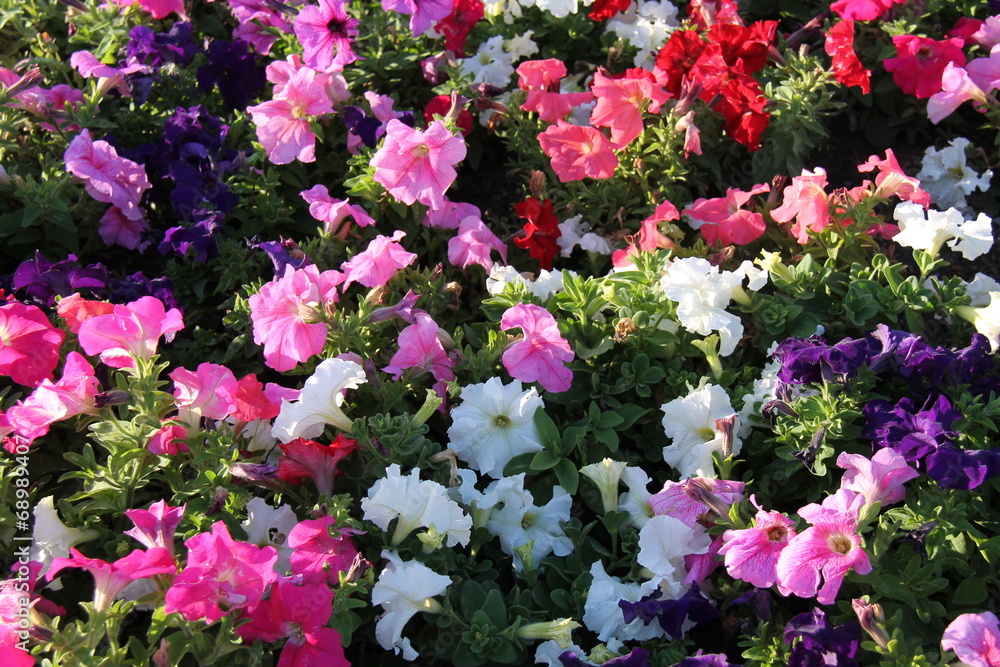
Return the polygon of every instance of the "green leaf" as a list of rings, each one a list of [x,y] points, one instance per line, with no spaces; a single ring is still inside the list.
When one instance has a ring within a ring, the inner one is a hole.
[[[978,605],[987,599],[988,592],[988,588],[981,579],[973,577],[963,580],[954,591],[952,598],[952,605],[971,606]]]
[[[534,422],[539,431],[541,443],[544,447],[558,450],[560,443],[562,439],[558,428],[551,418],[548,416],[544,410],[539,409],[534,412]]]
[[[561,459],[555,467],[554,470],[559,483],[568,493],[573,494],[577,493],[579,482],[579,472],[576,466],[568,459]]]
[[[535,471],[543,471],[554,467],[561,462],[565,460],[555,455],[548,450],[542,450],[533,457],[529,466],[530,470]]]
[[[507,609],[502,595],[498,589],[491,589],[487,595],[480,610],[484,612],[492,624],[499,627],[504,627],[507,623]]]

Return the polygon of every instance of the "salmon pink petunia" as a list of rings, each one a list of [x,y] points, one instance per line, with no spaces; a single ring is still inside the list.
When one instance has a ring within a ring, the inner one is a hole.
[[[744,245],[758,239],[764,234],[765,224],[762,215],[742,208],[755,195],[770,191],[770,186],[766,184],[757,184],[749,191],[743,191],[733,188],[728,188],[725,198],[698,199],[682,212],[688,216],[693,228],[700,230],[707,243],[714,244],[718,241],[724,246],[733,244]]]
[[[616,146],[597,128],[575,125],[559,120],[555,125],[551,125],[543,132],[538,135],[539,143],[546,156],[550,158],[552,168],[561,182],[568,182],[585,178],[606,179],[612,177],[619,162],[615,152]]]
[[[549,123],[553,123],[564,119],[574,106],[578,106],[591,100],[593,96],[592,92],[568,93],[560,93],[560,82],[567,74],[566,65],[559,59],[547,59],[526,61],[520,64],[517,69],[519,88],[527,93],[520,110],[538,113],[541,120]]]
[[[441,208],[445,203],[444,194],[458,176],[453,166],[466,157],[466,142],[450,133],[443,121],[433,121],[424,132],[413,128],[396,119],[391,119],[385,127],[385,141],[370,162],[375,169],[374,179],[385,187],[394,198],[409,205],[419,202],[434,209]]]
[[[619,147],[624,147],[640,135],[643,129],[642,112],[657,114],[661,106],[671,95],[653,81],[650,73],[642,69],[632,70],[623,77],[614,78],[606,74],[601,68],[594,75],[592,90],[596,99],[596,105],[591,114],[591,123],[596,126],[610,128],[612,141]]]
[[[926,208],[931,205],[930,194],[919,187],[920,183],[918,179],[906,175],[891,149],[887,149],[885,159],[880,159],[877,155],[873,155],[864,163],[858,166],[859,172],[870,172],[878,168],[878,174],[875,181],[876,189],[876,196],[886,198],[897,196],[901,199],[916,203]]]
[[[512,377],[523,382],[537,382],[548,391],[556,393],[568,390],[572,382],[572,371],[564,365],[575,357],[568,342],[562,337],[555,319],[546,309],[533,304],[519,304],[505,311],[501,319],[500,329],[504,331],[515,328],[520,328],[524,336],[509,345],[502,355],[503,364]]]
[[[801,245],[809,241],[809,232],[817,233],[825,229],[830,220],[829,209],[829,198],[824,189],[828,186],[825,169],[818,167],[813,172],[803,169],[801,175],[793,177],[791,184],[784,188],[782,205],[771,211],[771,216],[776,222],[786,223],[795,218],[795,223],[790,230],[793,236]]]

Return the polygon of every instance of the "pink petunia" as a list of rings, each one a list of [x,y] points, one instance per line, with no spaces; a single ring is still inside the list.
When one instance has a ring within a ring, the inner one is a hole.
[[[185,427],[178,424],[169,424],[162,427],[151,437],[146,446],[147,450],[151,453],[158,456],[174,456],[178,454],[191,451],[186,443],[187,431]]]
[[[64,320],[67,327],[71,333],[77,333],[82,322],[94,316],[109,314],[114,311],[114,304],[107,302],[84,299],[78,292],[59,299],[57,306],[57,315]]]
[[[266,66],[266,79],[273,84],[273,97],[278,98],[283,96],[283,92],[295,74],[301,69],[307,69],[315,73],[315,80],[322,86],[335,109],[342,103],[350,99],[351,95],[346,81],[341,73],[335,72],[325,73],[317,71],[303,64],[301,57],[297,54],[291,54],[284,60],[274,60]]]
[[[175,403],[179,411],[178,419],[193,428],[197,428],[201,418],[224,419],[234,410],[236,405],[235,396],[238,390],[237,380],[231,370],[218,364],[202,362],[194,372],[182,367],[174,370],[168,375],[174,382],[174,391]]]
[[[575,125],[559,120],[556,124],[551,125],[538,135],[538,141],[545,155],[550,158],[551,167],[562,183],[587,178],[604,179],[612,177],[620,161],[615,153],[616,146],[597,128]]]
[[[270,546],[264,547],[234,540],[223,521],[219,521],[212,525],[211,531],[196,534],[184,542],[188,550],[187,565],[175,578],[166,595],[164,611],[168,614],[178,612],[188,621],[204,620],[212,624],[236,608],[252,612],[260,603],[267,587],[279,578],[273,569],[278,557],[276,549]]]
[[[573,373],[564,364],[574,359],[574,354],[568,342],[562,337],[555,319],[546,309],[533,304],[519,304],[508,309],[501,318],[500,329],[504,331],[515,328],[521,328],[522,337],[509,344],[502,356],[503,364],[513,378],[526,382],[537,382],[546,390],[555,393],[566,391],[571,387]]]
[[[760,509],[756,515],[754,527],[740,530],[728,530],[722,535],[725,543],[718,553],[724,556],[724,562],[730,576],[747,582],[759,588],[769,588],[777,581],[776,567],[781,552],[796,534],[792,520],[777,512],[766,512]]]
[[[98,389],[98,384],[92,365],[80,354],[72,350],[67,356],[62,375],[58,382],[53,383],[47,379],[43,380],[25,400],[11,407],[7,413],[7,418],[17,434],[30,442],[48,433],[51,424],[77,415],[96,412],[95,399]]]
[[[859,574],[867,574],[873,569],[868,556],[861,545],[862,540],[857,531],[858,513],[864,498],[846,489],[826,499],[823,506],[812,504],[799,510],[799,515],[811,523],[811,527],[793,537],[781,552],[776,567],[778,590],[784,595],[794,594],[805,599],[815,596],[819,604],[833,604],[845,576],[852,568]]]
[[[928,101],[927,108],[928,118],[934,125],[948,117],[960,106],[968,101],[983,104],[988,104],[988,100],[983,88],[974,81],[967,70],[949,63],[942,74],[941,91],[932,95]]]
[[[316,185],[310,189],[300,192],[300,196],[309,204],[309,213],[316,219],[324,223],[323,235],[335,235],[341,228],[341,223],[348,218],[352,218],[359,226],[364,227],[375,224],[375,220],[360,206],[350,204],[349,200],[332,199],[326,186],[322,185]]]
[[[873,155],[864,163],[858,166],[859,173],[870,172],[878,168],[879,172],[875,179],[876,190],[875,195],[884,198],[895,196],[907,201],[911,201],[925,207],[930,206],[930,194],[919,187],[920,180],[906,175],[903,171],[891,148],[886,150],[886,155],[884,159],[879,159],[877,155]]]
[[[64,154],[64,160],[68,171],[84,181],[87,193],[95,200],[112,204],[118,208],[125,217],[131,220],[140,220],[143,216],[139,203],[143,192],[151,187],[143,166],[125,158],[121,158],[110,144],[102,140],[94,141],[85,128],[72,140]]]
[[[456,378],[453,371],[454,361],[450,359],[438,335],[439,325],[428,315],[422,312],[416,314],[414,323],[401,330],[398,339],[399,348],[383,371],[392,374],[394,379],[399,379],[405,369],[416,368],[423,372],[430,372],[436,380],[451,381]]]
[[[281,578],[270,587],[270,596],[251,612],[247,611],[241,618],[250,618],[249,622],[240,626],[236,631],[248,645],[259,639],[265,642],[274,642],[287,637],[276,667],[351,667],[344,655],[343,643],[338,632],[327,626],[333,607],[334,592],[325,584],[314,582],[301,582],[293,578]]]
[[[176,307],[167,311],[162,301],[148,295],[126,305],[115,305],[111,313],[88,318],[79,326],[79,343],[87,355],[99,354],[102,361],[109,366],[116,368],[134,368],[134,357],[148,360],[156,354],[159,340],[162,336],[168,341],[172,340],[174,333],[184,328],[181,312]]]
[[[422,225],[435,229],[458,229],[462,221],[471,216],[481,219],[482,213],[476,205],[460,202],[455,202],[445,199],[444,205],[440,208],[429,210],[422,221]]]
[[[123,589],[135,580],[159,575],[176,573],[176,566],[173,557],[166,548],[155,547],[145,551],[137,549],[126,556],[111,563],[98,559],[86,557],[74,548],[70,548],[71,558],[54,558],[46,576],[49,581],[64,568],[84,568],[94,577],[94,610],[105,611]]]
[[[753,195],[769,192],[770,188],[769,184],[757,184],[749,191],[742,191],[735,188],[728,188],[725,198],[699,199],[682,211],[688,216],[693,228],[699,229],[707,244],[714,244],[718,241],[724,246],[735,244],[744,245],[757,239],[764,234],[765,226],[762,214],[742,209]]]
[[[441,208],[445,202],[444,194],[458,176],[453,166],[466,157],[466,146],[464,140],[451,134],[443,121],[433,121],[425,131],[416,130],[394,118],[387,123],[385,140],[372,159],[370,164],[375,168],[374,179],[385,187],[395,199],[409,205],[419,202],[433,209]]]
[[[507,246],[485,224],[478,216],[469,216],[460,223],[457,236],[449,240],[448,247],[448,256],[449,262],[458,267],[465,268],[472,264],[477,264],[481,266],[488,272],[492,268],[491,251],[496,250],[499,254],[503,263],[507,262]]]
[[[255,343],[264,346],[265,363],[272,368],[282,372],[293,369],[297,364],[322,351],[325,345],[328,328],[324,320],[326,308],[339,300],[337,289],[344,276],[338,271],[320,271],[313,265],[298,269],[288,265],[283,276],[262,286],[259,293],[248,298]]]
[[[884,506],[901,502],[906,495],[903,486],[906,482],[919,476],[918,472],[909,466],[905,458],[889,447],[884,447],[877,452],[870,459],[862,455],[840,452],[836,463],[838,467],[845,469],[841,484],[841,488],[856,492],[864,496],[867,506],[879,501]]]
[[[905,0],[838,0],[830,5],[830,9],[838,14],[841,19],[867,21],[878,19],[889,10],[892,6],[907,1]]]
[[[174,535],[183,517],[186,505],[170,506],[162,499],[155,502],[147,509],[131,509],[125,510],[125,514],[132,522],[135,527],[122,533],[128,535],[142,544],[148,549],[160,547],[167,549],[172,555],[174,548]]]
[[[1000,667],[1000,621],[994,613],[986,611],[978,614],[968,613],[959,615],[945,629],[941,642],[942,649],[954,651],[960,661],[969,667]]]
[[[359,34],[358,27],[359,21],[348,14],[345,3],[338,0],[319,0],[319,6],[309,5],[301,9],[294,21],[294,31],[303,47],[303,58],[307,65],[321,72],[339,72],[347,65],[358,59],[352,49],[352,42]]]
[[[783,204],[771,211],[771,216],[776,222],[786,223],[795,218],[795,224],[790,228],[793,236],[801,245],[809,241],[809,231],[817,233],[825,229],[830,220],[829,209],[829,198],[824,189],[828,186],[825,169],[819,167],[811,172],[803,168],[801,175],[793,177],[791,184],[784,188],[782,195]]]
[[[336,522],[335,518],[329,515],[321,518],[301,521],[291,530],[287,537],[288,546],[293,549],[291,557],[291,569],[294,574],[302,576],[305,581],[319,581],[335,585],[339,584],[339,573],[347,571],[359,556],[359,552],[349,537],[356,532],[350,529],[342,529],[331,535],[331,528]]]
[[[406,236],[405,232],[398,230],[390,237],[380,235],[371,241],[366,249],[342,264],[345,277],[344,284],[345,291],[351,283],[356,282],[370,288],[384,286],[399,269],[409,266],[417,258],[416,254],[408,252],[399,244],[399,240]]]
[[[645,70],[639,69],[637,74],[628,73],[624,78],[612,78],[600,69],[594,75],[592,90],[597,101],[590,118],[592,124],[599,127],[608,127],[611,131],[611,140],[619,147],[624,147],[640,135],[643,129],[642,112],[656,114],[671,95],[655,83]]]
[[[326,91],[326,78],[310,68],[304,67],[296,71],[273,100],[247,108],[256,126],[257,136],[265,150],[270,161],[276,164],[287,164],[297,159],[302,162],[313,162],[315,158],[315,138],[310,126],[310,118],[333,113],[332,102]]]
[[[743,482],[706,478],[692,477],[682,482],[667,481],[661,490],[647,499],[655,515],[667,515],[677,519],[691,528],[714,508],[693,497],[711,498],[728,512],[728,508],[742,499],[745,486]],[[693,494],[689,491],[691,486],[700,487],[707,494]]]
[[[131,93],[126,82],[126,75],[137,73],[146,73],[150,72],[150,67],[137,61],[119,68],[107,65],[100,61],[90,52],[85,50],[72,53],[70,57],[70,64],[84,78],[91,78],[96,77],[102,80],[99,92],[103,95],[114,89],[124,97],[130,97]]]
[[[674,221],[680,219],[680,214],[675,205],[668,201],[664,201],[657,205],[653,213],[640,223],[639,240],[638,246],[640,251],[649,252],[662,248],[672,248],[675,244],[672,239],[660,232],[659,223]]]
[[[154,19],[162,19],[173,13],[177,13],[183,20],[187,20],[187,14],[185,13],[184,0],[112,0],[113,3],[123,7],[127,7],[132,5],[137,4],[145,11],[150,13]]]
[[[411,16],[409,24],[410,29],[414,36],[420,36],[429,29],[434,22],[444,19],[450,15],[454,4],[454,0],[382,0],[382,8],[386,11],[392,11]]]
[[[911,35],[897,35],[892,38],[897,51],[897,56],[882,61],[886,71],[892,73],[894,81],[904,93],[915,96],[919,99],[925,99],[940,91],[943,73],[948,64],[953,63],[959,66],[965,66],[966,58],[962,48],[964,43],[959,37],[938,41],[930,38]]]
[[[116,206],[111,206],[99,221],[98,233],[107,246],[118,245],[134,250],[139,247],[142,234],[150,229],[148,224],[144,217],[139,217],[135,219],[131,219],[127,216]]]
[[[6,375],[19,384],[32,387],[38,386],[43,380],[51,379],[60,357],[59,351],[66,333],[54,327],[41,309],[33,305],[28,305],[15,301],[10,301],[0,307],[0,375]]]
[[[560,82],[567,74],[566,65],[559,59],[525,61],[517,67],[518,87],[527,93],[524,103],[520,106],[521,110],[538,113],[540,120],[551,123],[565,119],[566,115],[575,107],[590,101],[594,97],[592,92],[568,93],[560,93]]]

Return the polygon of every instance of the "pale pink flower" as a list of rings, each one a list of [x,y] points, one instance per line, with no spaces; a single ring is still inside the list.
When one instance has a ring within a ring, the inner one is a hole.
[[[138,205],[144,191],[151,187],[146,175],[144,167],[128,159],[119,157],[115,149],[108,142],[92,140],[89,131],[85,129],[72,140],[64,154],[67,171],[84,180],[86,190],[93,199],[115,205],[127,219],[134,220],[142,219],[143,214]]]
[[[793,520],[777,512],[759,510],[756,515],[754,527],[740,530],[727,530],[723,535],[724,544],[718,553],[725,557],[724,562],[730,576],[747,582],[759,588],[769,588],[777,581],[776,567],[781,552],[796,534]]]
[[[632,70],[623,78],[611,78],[601,68],[594,75],[592,90],[597,101],[590,118],[592,124],[599,127],[608,127],[611,131],[611,140],[619,147],[624,147],[640,135],[643,129],[643,112],[658,113],[660,107],[671,96],[664,89],[656,85],[651,74],[642,69]]]
[[[829,208],[829,199],[825,189],[828,184],[825,170],[819,167],[811,172],[803,168],[801,175],[793,177],[791,184],[784,188],[782,196],[783,204],[771,211],[771,216],[776,222],[787,223],[794,218],[796,221],[791,230],[793,236],[801,245],[809,241],[809,232],[821,232],[830,221]]]
[[[537,382],[548,391],[556,393],[568,390],[572,382],[572,371],[564,365],[575,357],[568,342],[562,337],[555,319],[546,309],[533,304],[519,304],[505,311],[501,319],[500,329],[505,331],[514,328],[520,328],[523,336],[508,346],[502,356],[503,364],[513,378],[526,382]]]
[[[359,21],[353,18],[347,13],[345,3],[338,0],[319,0],[319,6],[309,5],[301,9],[294,21],[294,31],[303,47],[305,64],[317,70],[324,72],[339,72],[348,64],[358,59],[351,49],[352,40],[359,35],[358,29]]]
[[[867,506],[879,501],[884,506],[894,504],[903,500],[905,496],[904,483],[919,476],[919,472],[910,467],[905,458],[887,446],[881,449],[870,459],[862,455],[841,452],[837,459],[837,466],[846,470],[841,481],[841,488],[851,490],[864,496]]]
[[[169,424],[160,428],[150,439],[146,447],[149,452],[158,456],[168,455],[173,456],[190,450],[185,441],[187,437],[187,428],[178,424]]]
[[[445,199],[443,207],[428,210],[422,222],[424,226],[436,229],[458,229],[462,221],[471,216],[481,219],[482,214],[479,208],[471,203],[455,202]]]
[[[112,563],[84,556],[74,548],[70,548],[71,558],[54,558],[46,576],[49,581],[58,573],[67,567],[86,569],[94,578],[94,607],[96,611],[105,611],[124,588],[137,579],[176,573],[176,565],[170,552],[164,548],[156,547],[145,551],[138,549]]]
[[[370,164],[375,168],[374,179],[385,187],[394,198],[409,205],[417,201],[434,209],[442,207],[445,203],[444,194],[458,175],[453,166],[466,157],[466,145],[462,139],[451,134],[443,121],[433,121],[424,132],[410,127],[395,118],[387,123],[385,140],[372,159]]]
[[[322,84],[335,109],[342,103],[350,99],[351,94],[344,76],[338,72],[318,72],[303,64],[300,54],[291,54],[284,60],[276,60],[269,63],[266,69],[266,79],[274,84],[272,95],[276,98],[282,97],[284,89],[297,71],[301,69],[308,69],[315,72],[315,80]]]
[[[225,524],[220,520],[212,526],[211,532],[198,533],[187,540],[188,555],[186,567],[176,576],[167,592],[164,611],[168,614],[178,612],[188,621],[204,620],[210,623],[217,621],[233,609],[240,608],[252,612],[260,602],[267,587],[279,578],[273,568],[279,556],[272,546],[263,547],[233,540]]]
[[[332,198],[326,186],[322,185],[316,185],[310,189],[300,192],[300,196],[309,204],[309,213],[316,219],[324,223],[323,231],[324,235],[330,235],[337,232],[346,218],[352,218],[359,226],[364,227],[375,224],[375,220],[360,206],[350,204],[348,199],[341,200]]]
[[[863,541],[857,531],[858,513],[863,497],[850,491],[842,490],[825,500],[823,506],[812,504],[799,510],[799,515],[811,523],[811,527],[793,537],[781,552],[776,567],[778,590],[784,595],[794,594],[806,598],[815,597],[820,604],[833,604],[845,576],[852,568],[859,574],[867,574],[873,569],[868,556],[861,545]]]
[[[930,96],[927,105],[927,113],[930,121],[936,124],[953,113],[959,106],[968,101],[987,104],[986,92],[972,80],[965,68],[949,63],[942,74],[941,91]]]
[[[310,126],[310,118],[334,112],[325,88],[326,80],[322,78],[312,69],[303,67],[295,72],[274,100],[246,108],[257,127],[257,136],[271,161],[276,164],[287,164],[297,159],[302,162],[313,162],[315,158],[315,137]]]
[[[174,534],[182,519],[186,505],[172,507],[162,499],[155,502],[147,509],[125,509],[125,513],[135,527],[123,533],[138,541],[149,549],[160,547],[165,548],[172,554],[174,549]]]
[[[1000,620],[991,612],[986,611],[979,614],[968,613],[959,615],[945,629],[941,643],[942,649],[954,651],[960,661],[969,667],[1000,667]]]
[[[701,500],[710,496],[702,496],[700,500],[686,490],[693,484],[699,485],[726,508],[740,501],[743,497],[744,483],[708,477],[691,477],[681,482],[667,481],[659,492],[649,497],[648,502],[654,515],[668,515],[681,521],[691,528],[714,509]]]
[[[988,56],[976,58],[967,63],[965,69],[972,82],[982,90],[984,94],[1000,87],[1000,49],[993,49]],[[1000,26],[1000,15],[987,21],[995,21],[995,25]],[[954,83],[949,85],[954,89]],[[945,83],[943,78],[943,89]]]
[[[339,299],[337,288],[344,276],[335,270],[321,272],[313,265],[296,270],[290,264],[282,277],[263,285],[259,293],[249,297],[255,344],[264,345],[265,364],[281,372],[293,369],[297,364],[322,351],[325,345],[328,328],[323,320],[326,307]]]
[[[24,401],[13,406],[7,412],[8,421],[17,434],[30,441],[47,434],[51,424],[77,415],[96,412],[94,398],[98,390],[98,383],[91,365],[81,354],[72,350],[67,356],[62,376],[55,384],[45,378]]]
[[[430,372],[436,380],[451,381],[455,379],[453,371],[454,361],[450,359],[438,335],[439,329],[437,324],[428,314],[420,312],[415,315],[415,323],[408,326],[401,331],[398,338],[399,348],[383,371],[392,374],[395,379],[399,379],[405,369],[414,368],[424,372]]]
[[[19,384],[33,387],[38,385],[44,380],[52,378],[53,372],[59,361],[59,350],[66,334],[52,325],[42,310],[35,306],[23,304],[16,301],[10,301],[0,307],[0,375],[6,375]]]
[[[96,77],[103,80],[100,85],[100,94],[105,94],[114,88],[124,97],[130,97],[131,93],[126,83],[125,77],[129,74],[138,73],[148,73],[151,69],[146,65],[138,62],[134,62],[123,67],[118,68],[102,63],[90,51],[75,51],[70,57],[70,63],[82,77],[89,78]]]
[[[134,219],[130,219],[116,206],[111,206],[99,221],[98,233],[107,246],[117,245],[133,250],[139,247],[142,234],[150,228],[144,217],[140,216]]]
[[[405,232],[398,230],[390,237],[380,235],[371,241],[366,249],[342,264],[345,278],[344,289],[354,282],[358,282],[367,287],[372,288],[385,285],[399,269],[409,266],[417,258],[416,254],[408,252],[399,244],[399,240],[406,236]]]
[[[159,340],[162,336],[168,341],[172,340],[174,333],[184,328],[181,311],[175,308],[167,311],[162,301],[152,296],[147,296],[125,305],[115,305],[110,314],[96,316],[86,320],[79,326],[79,343],[87,355],[99,354],[102,361],[109,366],[116,368],[134,368],[133,357],[150,360],[156,353]]]
[[[221,365],[205,362],[198,366],[197,371],[193,372],[185,368],[177,368],[168,375],[174,382],[174,391],[175,403],[179,411],[178,419],[190,427],[197,428],[201,418],[206,418],[220,420],[232,413],[236,406],[235,396],[238,390],[237,380],[231,370]]]
[[[184,0],[111,0],[116,4],[123,7],[127,7],[137,3],[144,11],[148,11],[154,19],[162,19],[166,17],[171,13],[176,12],[183,20],[187,20],[187,14],[185,13]]]
[[[876,196],[886,198],[897,196],[901,199],[914,202],[926,208],[930,205],[930,195],[919,187],[919,180],[906,175],[902,170],[892,150],[887,148],[885,159],[879,159],[877,155],[870,156],[868,161],[858,166],[859,173],[870,172],[878,168],[879,172],[875,179],[876,191]]]
[[[619,163],[615,150],[618,147],[596,128],[570,124],[560,119],[556,124],[551,125],[538,135],[538,141],[545,155],[550,158],[551,167],[562,183],[585,178],[604,179],[612,177]]]
[[[457,236],[449,240],[448,247],[448,259],[453,265],[464,268],[473,263],[482,266],[488,273],[494,264],[490,256],[492,250],[496,250],[500,255],[502,261],[505,265],[507,261],[507,247],[484,223],[478,216],[469,216],[460,223]]]
[[[700,230],[706,242],[711,245],[719,241],[724,246],[735,244],[744,245],[761,237],[766,229],[762,214],[745,210],[741,208],[748,203],[752,196],[768,192],[771,187],[767,184],[757,184],[749,191],[742,191],[735,188],[728,188],[725,197],[708,199],[700,198],[684,209],[683,213],[688,216],[692,228]]]
[[[414,36],[420,36],[430,28],[431,24],[447,17],[451,14],[455,0],[382,0],[382,8],[386,11],[392,11],[411,16],[409,24],[410,29]]]

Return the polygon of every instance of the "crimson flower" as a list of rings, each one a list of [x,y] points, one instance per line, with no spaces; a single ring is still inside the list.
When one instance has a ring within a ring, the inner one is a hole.
[[[549,270],[553,268],[552,260],[559,254],[560,250],[557,240],[561,234],[558,218],[554,215],[554,208],[551,200],[547,199],[540,202],[532,196],[515,205],[515,211],[519,217],[529,220],[522,230],[513,240],[514,244],[523,249],[528,250],[529,254],[539,262],[540,268]]]
[[[858,86],[867,95],[870,91],[870,78],[871,72],[864,67],[857,56],[854,49],[854,22],[850,20],[844,20],[833,25],[827,32],[825,43],[826,53],[832,57],[832,71],[837,81],[846,86]]]
[[[297,486],[306,478],[313,479],[321,496],[328,496],[332,494],[333,480],[337,472],[337,466],[342,459],[357,450],[356,441],[339,434],[330,445],[323,445],[314,441],[302,438],[280,445],[283,455],[279,461],[277,475],[283,481]]]

